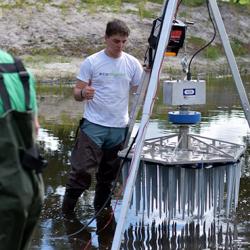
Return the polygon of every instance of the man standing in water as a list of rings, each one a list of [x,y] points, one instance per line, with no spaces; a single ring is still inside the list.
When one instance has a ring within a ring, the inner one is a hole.
[[[94,206],[96,213],[106,203],[106,209],[111,209],[111,200],[110,196],[112,188],[112,183],[115,179],[119,169],[120,164],[120,160],[117,155],[122,148],[125,137],[126,127],[128,123],[128,108],[129,92],[131,88],[134,92],[140,82],[143,69],[138,60],[134,57],[122,51],[128,39],[130,31],[126,24],[120,20],[116,19],[107,23],[105,36],[106,48],[86,58],[81,65],[80,70],[74,90],[74,98],[78,101],[85,101],[86,104],[80,131],[71,156],[71,169],[68,180],[66,184],[66,189],[62,207],[62,211],[65,216],[74,216],[74,210],[78,199],[83,192],[91,186],[91,170],[96,168],[96,180]]]
[[[38,155],[35,143],[35,135],[38,130],[39,126],[37,119],[37,110],[36,97],[33,78],[26,70],[21,61],[13,57],[0,49],[0,250],[20,250],[29,249],[30,240],[42,208],[43,194],[43,184],[40,172],[44,165],[42,160]]]

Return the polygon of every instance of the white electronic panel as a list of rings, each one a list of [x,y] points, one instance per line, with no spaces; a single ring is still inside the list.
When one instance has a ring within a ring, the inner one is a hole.
[[[198,105],[205,104],[206,102],[206,90],[205,81],[203,80],[193,80],[191,81],[185,80],[177,81],[164,81],[163,84],[163,91],[164,103],[168,105]]]

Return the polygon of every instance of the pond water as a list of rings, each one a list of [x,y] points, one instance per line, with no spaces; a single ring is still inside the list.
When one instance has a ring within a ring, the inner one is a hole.
[[[238,163],[198,169],[175,167],[177,166],[166,167],[149,164],[141,164],[133,193],[133,197],[126,221],[125,233],[121,249],[250,249],[250,186],[249,141],[250,137],[248,124],[245,119],[234,83],[230,77],[226,78],[207,79],[207,98],[206,105],[192,107],[191,109],[202,112],[202,122],[190,128],[190,132],[208,137],[246,145],[247,149],[243,157]],[[110,222],[94,220],[89,224],[95,212],[92,205],[94,196],[94,180],[92,186],[79,200],[77,207],[77,220],[69,221],[63,219],[60,212],[64,191],[64,186],[70,166],[69,162],[70,152],[74,143],[74,137],[77,121],[81,116],[81,106],[72,101],[71,88],[65,87],[49,86],[39,90],[38,98],[41,112],[40,114],[41,128],[39,132],[39,141],[42,151],[49,163],[43,175],[45,184],[45,199],[42,214],[33,238],[31,249],[50,250],[110,249],[116,225],[118,221],[122,202],[122,198],[119,194],[125,184],[128,173],[128,165],[125,164],[112,204],[114,209],[115,217]],[[178,131],[178,127],[168,123],[167,113],[176,109],[176,107],[166,107],[162,101],[162,92],[156,102],[146,136],[148,138],[166,135]],[[243,79],[248,94],[250,91],[250,76]],[[134,134],[138,126],[138,122],[135,127]]]

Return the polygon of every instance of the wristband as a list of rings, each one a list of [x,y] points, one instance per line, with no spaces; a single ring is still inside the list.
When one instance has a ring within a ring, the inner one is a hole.
[[[82,99],[86,98],[85,97],[85,89],[84,88],[80,90],[82,91],[80,93]]]

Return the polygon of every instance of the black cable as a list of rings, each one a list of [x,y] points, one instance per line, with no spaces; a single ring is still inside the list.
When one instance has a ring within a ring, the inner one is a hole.
[[[138,134],[138,130],[124,158],[123,159],[122,163],[121,163],[117,173],[116,177],[114,181],[114,184],[109,196],[108,197],[103,205],[98,211],[92,218],[89,222],[77,231],[71,234],[70,234],[66,236],[71,237],[78,234],[82,231],[84,230],[96,219],[106,206],[109,200],[112,196],[115,189],[123,166],[128,157],[129,152],[131,151],[132,147],[134,144]]]
[[[214,40],[216,36],[216,28],[213,20],[211,16],[211,13],[209,7],[209,2],[210,1],[206,0],[207,7],[210,20],[213,26],[214,32],[214,34],[211,40],[205,45],[201,48],[195,52],[190,60],[188,67],[187,78],[187,80],[191,80],[191,65],[192,61],[196,55],[210,45]]]

